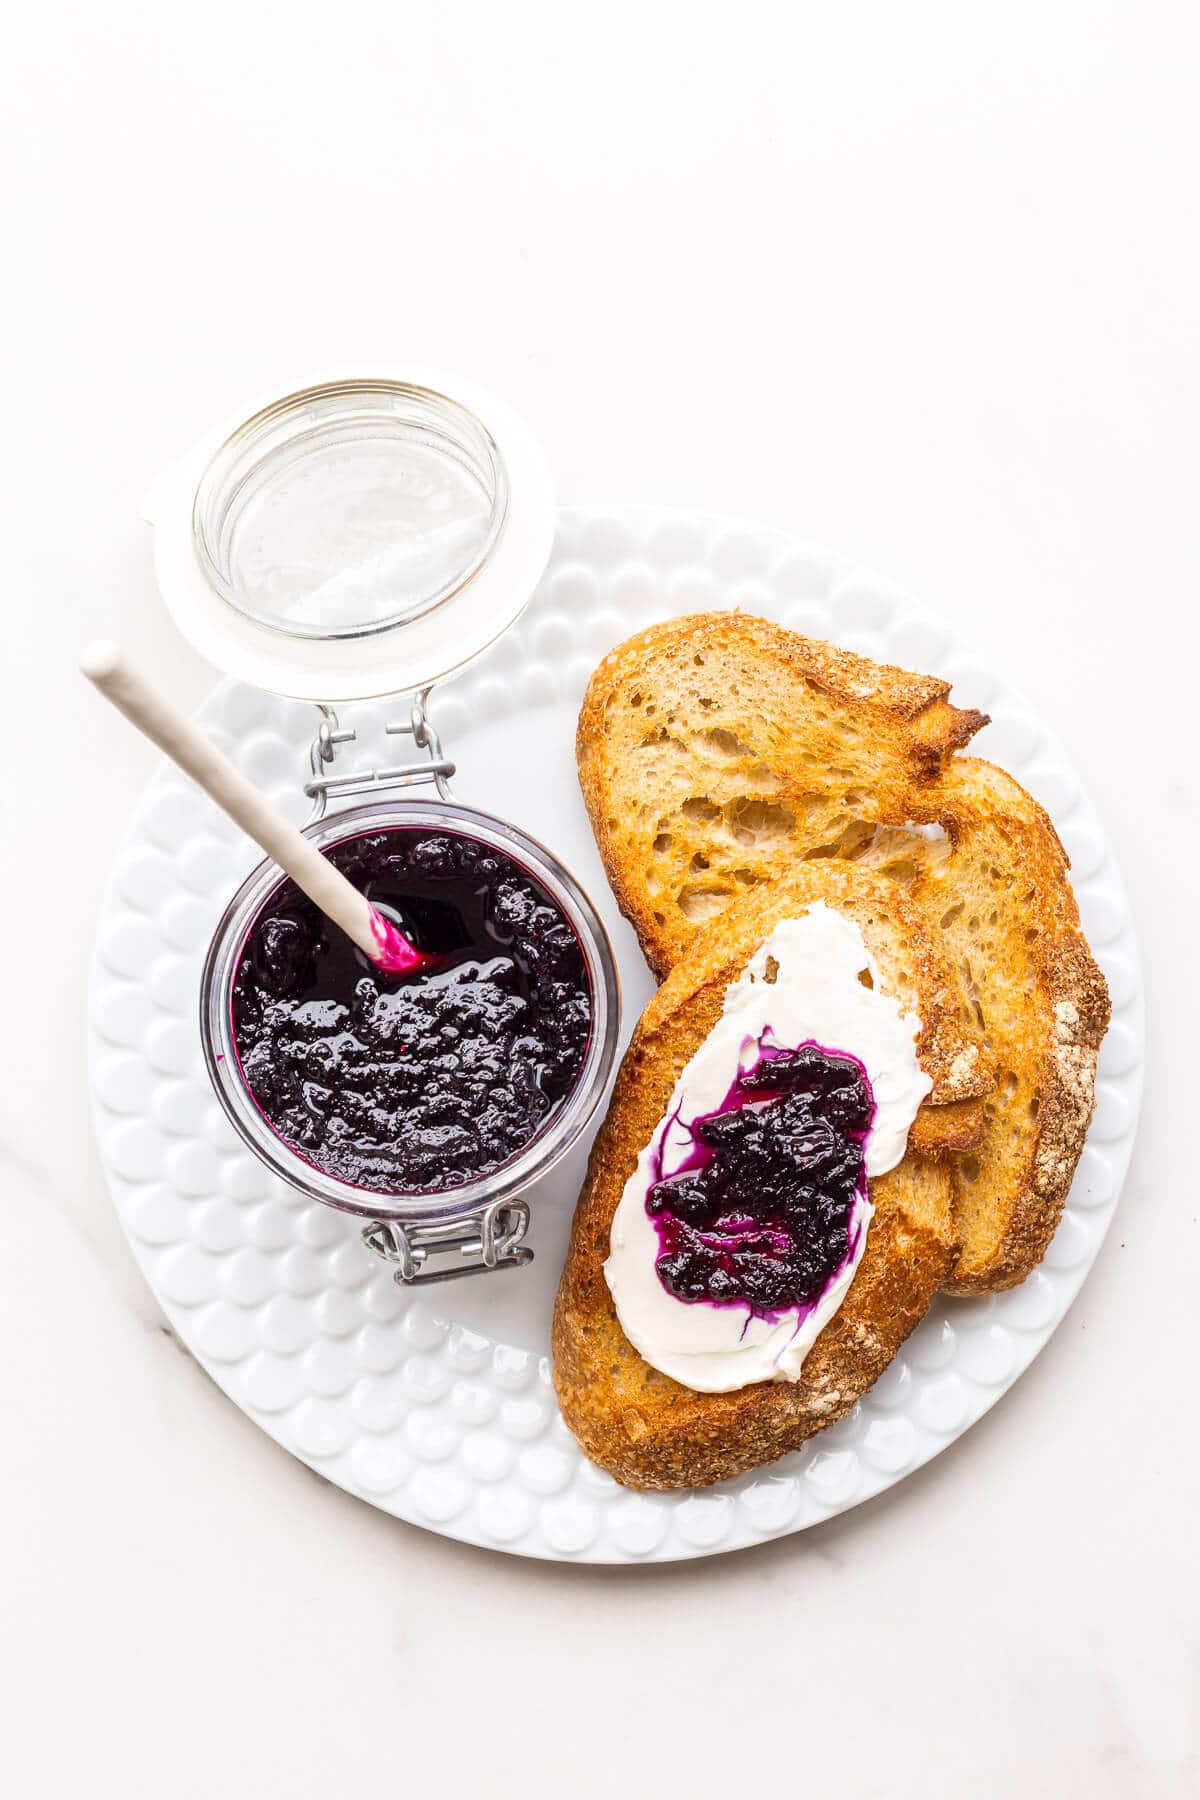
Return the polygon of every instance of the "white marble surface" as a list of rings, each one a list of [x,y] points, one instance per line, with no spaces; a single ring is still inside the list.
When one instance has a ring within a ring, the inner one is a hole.
[[[0,69],[0,118],[10,203],[4,472],[9,782],[0,800],[9,868],[0,1117],[6,1237],[0,1272],[0,1585],[4,1787],[17,1795],[330,1796],[387,1784],[494,1794],[721,1792],[756,1775],[863,1796],[1177,1796],[1200,1786],[1195,1322],[1200,1256],[1193,1156],[1195,795],[1190,660],[1196,649],[1195,422],[1198,418],[1195,25],[1162,2],[795,6],[476,4],[145,8],[29,10]],[[113,1222],[90,1138],[82,1066],[82,983],[100,888],[152,756],[82,690],[72,656],[89,632],[116,628],[190,701],[211,681],[157,609],[138,501],[160,464],[242,395],[324,362],[408,356],[472,370],[519,403],[546,441],[564,498],[680,501],[762,516],[871,562],[952,615],[1055,722],[1105,810],[1142,923],[1151,1012],[1151,1061],[1142,1135],[1119,1221],[1069,1319],[1029,1375],[965,1440],[886,1497],[807,1535],[706,1565],[614,1573],[523,1564],[456,1547],[373,1514],[290,1461],[229,1405],[165,1333]]]

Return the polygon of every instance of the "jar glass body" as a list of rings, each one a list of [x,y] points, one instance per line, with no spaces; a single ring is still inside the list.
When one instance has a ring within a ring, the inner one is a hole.
[[[367,1219],[431,1222],[470,1215],[517,1195],[547,1173],[576,1142],[604,1098],[616,1051],[619,1022],[619,992],[614,958],[604,927],[583,890],[553,854],[515,825],[450,801],[397,798],[334,812],[306,828],[306,835],[322,850],[365,832],[399,828],[440,830],[475,839],[510,857],[539,882],[570,924],[579,942],[590,991],[591,1028],[580,1071],[571,1091],[530,1142],[498,1168],[458,1186],[435,1192],[386,1193],[349,1184],[311,1163],[285,1141],[268,1122],[242,1076],[233,1029],[232,988],[245,943],[259,915],[282,879],[279,867],[268,859],[259,864],[229,901],[208,949],[201,985],[201,1034],[206,1063],[217,1097],[239,1136],[270,1171],[312,1199]]]

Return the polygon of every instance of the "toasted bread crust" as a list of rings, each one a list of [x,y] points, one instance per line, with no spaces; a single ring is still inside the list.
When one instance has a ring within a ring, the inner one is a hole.
[[[1111,1015],[1107,986],[1079,927],[1078,908],[1068,879],[1069,861],[1047,814],[1009,774],[983,759],[961,756],[950,761],[938,786],[937,812],[953,846],[950,859],[918,870],[912,895],[938,923],[946,955],[962,970],[986,1022],[986,1035],[997,1069],[997,1088],[985,1104],[988,1126],[979,1153],[954,1164],[956,1206],[965,1242],[948,1287],[962,1294],[994,1291],[1018,1284],[1041,1259],[1058,1225],[1093,1112],[1096,1058]]]
[[[980,1157],[960,1156],[953,1170],[963,1245],[952,1286],[971,1294],[1015,1285],[1037,1264],[1057,1225],[1092,1114],[1096,1052],[1108,1021],[1108,993],[1080,930],[1065,854],[1046,815],[1011,777],[978,759],[957,755],[986,717],[950,705],[947,683],[873,663],[742,614],[728,613],[679,618],[634,636],[602,661],[583,700],[577,743],[581,787],[609,878],[655,972],[661,975],[683,954],[701,925],[748,885],[781,877],[801,858],[850,859],[908,885],[944,947],[960,990],[960,1014],[987,1042],[957,1094],[940,1085],[941,1109],[924,1109],[912,1145],[930,1154],[969,1152],[979,1129],[977,1103],[998,1072]],[[912,824],[940,826],[946,837],[934,843],[913,834]]]
[[[759,1383],[728,1394],[698,1394],[650,1368],[623,1336],[603,1271],[613,1214],[638,1155],[661,1119],[680,1073],[719,1019],[726,990],[777,921],[820,899],[857,919],[888,989],[918,1001],[930,1023],[917,1048],[927,1070],[955,1056],[953,995],[919,912],[892,883],[848,867],[817,863],[747,896],[705,932],[667,978],[646,1009],[622,1064],[609,1112],[594,1145],[555,1308],[552,1340],[555,1384],[564,1416],[589,1457],[630,1487],[667,1488],[708,1485],[775,1459],[845,1413],[877,1378],[926,1311],[956,1251],[950,1170],[910,1151],[898,1168],[870,1185],[876,1211],[862,1262],[841,1308],[816,1340],[797,1383]]]

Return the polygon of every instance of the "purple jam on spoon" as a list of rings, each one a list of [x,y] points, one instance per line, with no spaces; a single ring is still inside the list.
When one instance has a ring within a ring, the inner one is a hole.
[[[441,956],[420,951],[399,928],[374,905],[371,909],[371,924],[376,946],[373,962],[383,973],[403,975],[416,973],[439,966],[442,961]]]

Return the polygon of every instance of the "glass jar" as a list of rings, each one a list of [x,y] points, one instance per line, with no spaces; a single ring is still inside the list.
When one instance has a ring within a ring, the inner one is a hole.
[[[239,1136],[267,1168],[310,1198],[378,1223],[368,1243],[403,1264],[405,1246],[417,1271],[440,1249],[455,1251],[457,1273],[469,1266],[487,1267],[488,1237],[507,1239],[508,1261],[527,1261],[528,1251],[517,1251],[528,1221],[528,1209],[517,1198],[552,1168],[578,1140],[599,1107],[611,1073],[619,1030],[619,990],[611,944],[592,904],[572,876],[545,847],[510,823],[446,800],[394,798],[342,810],[309,825],[305,832],[322,850],[368,831],[400,827],[449,830],[501,851],[532,875],[567,919],[579,942],[589,989],[591,1026],[583,1061],[572,1089],[534,1137],[504,1164],[457,1187],[431,1192],[381,1192],[342,1181],[303,1157],[268,1122],[243,1077],[234,1037],[233,984],[243,949],[259,915],[283,877],[271,860],[261,862],[229,901],[208,950],[201,985],[201,1033],[206,1064],[219,1101]]]
[[[339,1179],[305,1159],[268,1122],[243,1077],[234,1039],[232,989],[242,951],[258,916],[283,874],[264,860],[234,894],[211,941],[203,972],[200,1025],[206,1062],[219,1101],[241,1139],[270,1171],[316,1201],[369,1220],[362,1237],[408,1283],[526,1263],[527,1191],[578,1141],[604,1096],[618,1043],[619,996],[614,956],[603,927],[584,891],[554,855],[515,824],[457,803],[447,783],[454,771],[425,712],[430,689],[493,644],[523,611],[549,558],[554,528],[553,493],[540,447],[514,412],[475,384],[440,371],[340,371],[263,402],[211,434],[161,480],[148,500],[158,582],[169,610],[194,647],[226,673],[275,693],[317,702],[320,714],[306,789],[316,806],[306,833],[324,849],[368,829],[429,826],[480,840],[523,866],[562,911],[578,939],[590,991],[591,1029],[575,1084],[531,1140],[491,1172],[437,1192],[382,1193]],[[419,755],[396,766],[330,769],[342,746],[356,738],[333,707],[370,697],[410,695],[408,722],[386,727],[410,736]],[[370,801],[325,816],[326,803],[364,795]]]

